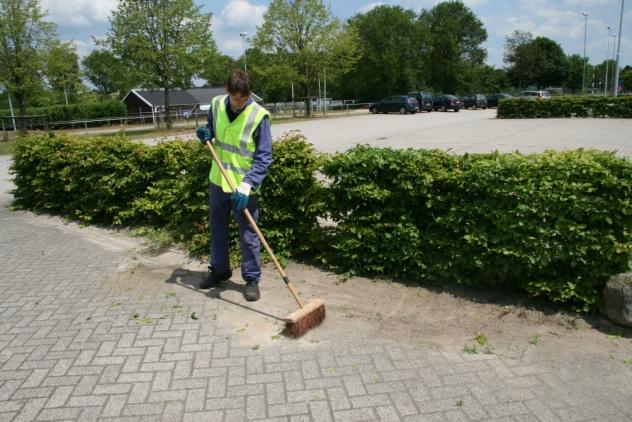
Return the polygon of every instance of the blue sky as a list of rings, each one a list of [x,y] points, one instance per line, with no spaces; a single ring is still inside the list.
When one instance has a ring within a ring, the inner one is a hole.
[[[488,32],[488,40],[484,45],[488,52],[488,64],[498,67],[504,66],[502,60],[505,37],[515,29],[529,31],[536,35],[546,36],[560,43],[567,54],[583,54],[584,40],[584,17],[581,12],[587,12],[587,55],[593,64],[602,62],[607,56],[608,25],[618,31],[621,0],[463,0],[482,21]],[[81,57],[94,49],[93,37],[102,37],[109,28],[108,17],[117,4],[117,0],[42,0],[43,8],[49,12],[48,19],[58,24],[60,38],[65,41],[74,41]],[[242,40],[238,33],[246,31],[251,37],[256,31],[256,26],[261,23],[269,1],[259,0],[209,0],[201,3],[204,11],[213,13],[213,35],[221,52],[237,58],[242,52]],[[333,14],[343,20],[380,4],[397,5],[419,12],[423,8],[428,9],[440,2],[436,0],[402,0],[398,1],[344,0],[327,1]],[[621,46],[621,65],[632,64],[632,0],[628,0],[625,5]],[[611,57],[613,50],[610,42]]]

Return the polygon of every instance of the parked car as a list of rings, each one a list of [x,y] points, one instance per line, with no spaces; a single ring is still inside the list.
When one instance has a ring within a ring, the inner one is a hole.
[[[488,105],[485,95],[481,94],[467,94],[462,97],[462,104],[463,108],[467,109],[471,107],[474,108],[478,108],[487,109]]]
[[[433,98],[433,108],[436,112],[438,110],[445,111],[451,109],[458,113],[461,107],[461,101],[456,96],[452,95],[440,95]]]
[[[502,99],[507,99],[514,98],[510,95],[505,93],[492,93],[486,97],[488,105],[488,107],[492,108],[493,107],[498,107],[499,101]]]
[[[409,92],[408,95],[416,99],[418,103],[418,108],[420,112],[424,111],[431,112],[433,109],[433,98],[431,94],[426,92]]]
[[[539,90],[537,91],[524,91],[519,94],[518,97],[536,99],[545,99],[550,97],[550,95],[549,91]]]
[[[404,95],[400,95],[394,96],[387,97],[369,106],[369,111],[374,114],[379,113],[398,112],[402,114],[412,113],[411,114],[416,113],[418,105],[417,101],[415,98]]]

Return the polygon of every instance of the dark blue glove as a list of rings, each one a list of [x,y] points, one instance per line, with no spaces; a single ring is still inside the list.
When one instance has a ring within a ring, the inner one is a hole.
[[[235,191],[232,195],[231,198],[233,210],[236,212],[240,212],[247,207],[249,200],[249,194],[252,186],[248,183],[242,181]]]
[[[232,194],[231,199],[232,203],[232,207],[235,212],[240,212],[245,208],[247,207],[249,200],[249,196],[242,193],[238,191],[236,191]]]
[[[211,134],[209,130],[206,126],[203,126],[196,129],[196,135],[199,140],[202,144],[205,144],[206,142],[211,140]]]

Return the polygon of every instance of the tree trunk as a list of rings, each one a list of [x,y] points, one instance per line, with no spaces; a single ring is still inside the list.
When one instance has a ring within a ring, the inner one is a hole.
[[[167,129],[169,130],[172,128],[172,124],[171,117],[169,109],[170,104],[169,101],[169,96],[170,92],[168,86],[165,86],[164,90],[165,110],[165,120]]]
[[[307,117],[311,117],[311,93],[309,85],[309,83],[306,87],[306,115]]]
[[[26,110],[25,100],[25,96],[24,92],[20,91],[16,93],[16,97],[18,104],[20,115],[20,122],[19,126],[20,128],[20,132],[23,136],[27,134]]]

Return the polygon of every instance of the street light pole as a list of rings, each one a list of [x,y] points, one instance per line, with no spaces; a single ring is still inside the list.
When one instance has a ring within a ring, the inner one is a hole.
[[[246,41],[247,32],[240,32],[240,34],[239,34],[242,38],[242,46],[244,53],[244,70],[247,70],[247,59],[245,43]]]
[[[613,63],[613,67],[611,70],[612,74],[610,79],[611,79],[613,86],[613,96],[614,94],[614,88],[615,68],[615,56],[616,54],[615,47],[617,36],[617,34],[612,34],[613,42],[613,54],[612,59]]]
[[[615,76],[613,82],[614,96],[617,97],[618,95],[619,68],[620,50],[621,39],[622,25],[623,14],[624,8],[624,0],[621,0],[620,22],[618,30],[619,35],[618,35],[616,59],[616,65]]]
[[[608,78],[609,58],[609,50],[611,34],[612,29],[609,25],[607,28],[608,30],[607,49],[606,62],[605,77],[604,96],[607,96]]]
[[[583,63],[582,84],[582,94],[586,93],[585,92],[585,82],[586,60],[586,51],[587,29],[587,21],[588,13],[584,12],[582,12],[583,17],[584,15],[585,21],[585,25],[584,42]]]

